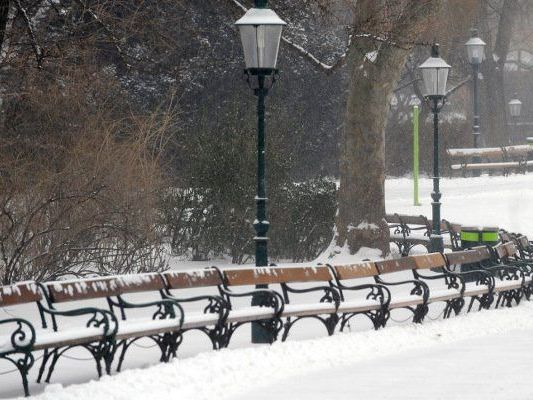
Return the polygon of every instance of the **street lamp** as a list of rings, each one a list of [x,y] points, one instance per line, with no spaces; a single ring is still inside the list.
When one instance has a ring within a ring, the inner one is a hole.
[[[443,59],[439,57],[439,48],[438,44],[433,44],[431,52],[431,56],[418,68],[421,70],[425,89],[425,97],[430,104],[434,116],[433,120],[434,124],[434,148],[433,191],[431,195],[433,200],[432,205],[432,233],[430,238],[431,244],[431,250],[434,252],[443,252],[444,248],[441,234],[440,225],[441,220],[440,215],[440,201],[441,195],[439,187],[439,142],[438,129],[439,119],[438,115],[446,100],[446,85],[449,72],[451,68]]]
[[[518,120],[521,114],[522,102],[517,98],[517,94],[515,92],[514,97],[514,98],[510,100],[508,104],[509,108],[509,113],[513,121],[514,129],[514,133],[515,139],[518,135]],[[512,144],[515,141],[511,140]]]
[[[275,79],[277,59],[282,30],[286,23],[272,10],[267,7],[267,0],[255,0],[254,8],[249,9],[235,24],[239,27],[243,49],[246,68],[245,72],[248,82],[258,99],[257,107],[258,129],[257,154],[257,171],[256,218],[253,224],[256,232],[255,241],[255,259],[256,267],[263,267],[268,265],[267,245],[268,241],[267,234],[269,227],[266,204],[267,203],[265,169],[265,98]],[[252,326],[252,343],[271,343],[275,339],[259,324],[255,322]],[[252,300],[252,305],[261,305],[263,301],[262,295],[255,295]],[[267,78],[271,79],[267,85]],[[266,286],[256,286],[260,288]]]
[[[473,91],[473,112],[474,116],[473,125],[473,143],[475,148],[479,148],[480,126],[479,99],[479,73],[480,65],[485,58],[485,49],[486,43],[478,37],[478,33],[477,29],[471,29],[471,37],[465,44],[469,62],[472,66],[473,72],[472,71]],[[481,171],[475,171],[474,175],[479,176]],[[479,162],[477,156],[473,161],[475,162]]]

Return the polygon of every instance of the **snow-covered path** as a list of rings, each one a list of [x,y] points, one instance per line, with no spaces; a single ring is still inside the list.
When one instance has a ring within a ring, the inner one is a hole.
[[[325,400],[329,399],[342,400],[362,399],[413,400],[477,400],[481,399],[502,400],[529,400],[533,398],[533,386],[530,382],[530,372],[533,365],[529,351],[533,344],[532,329],[509,332],[504,335],[494,334],[426,348],[417,348],[389,356],[381,356],[371,360],[357,361],[345,366],[325,369],[305,375],[273,382],[265,387],[255,388],[231,399],[236,400],[254,399],[259,400],[285,399],[300,400]]]
[[[532,361],[530,348],[533,343],[533,303],[526,303],[517,308],[474,313],[444,321],[429,322],[423,325],[407,325],[393,327],[376,332],[370,331],[341,334],[325,338],[281,343],[273,345],[203,353],[185,360],[178,360],[166,365],[161,364],[145,369],[133,369],[101,380],[63,388],[58,385],[51,385],[34,400],[108,399],[113,400],[165,400],[174,395],[182,400],[243,399],[351,399],[355,398],[394,399],[533,399],[533,387],[530,383]]]

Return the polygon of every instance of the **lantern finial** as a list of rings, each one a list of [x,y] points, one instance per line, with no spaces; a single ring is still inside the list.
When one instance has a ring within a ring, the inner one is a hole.
[[[432,46],[431,53],[431,57],[438,58],[439,56],[439,45],[438,43],[434,43]]]

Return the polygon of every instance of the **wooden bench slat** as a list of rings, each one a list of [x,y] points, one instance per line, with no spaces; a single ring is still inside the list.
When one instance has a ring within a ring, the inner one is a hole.
[[[133,293],[151,291],[156,291],[163,290],[166,286],[164,281],[161,275],[157,273],[147,273],[143,274],[125,275],[115,277],[116,279],[118,289],[121,294]]]
[[[515,168],[533,165],[533,161],[516,162],[512,161],[510,162],[500,162],[488,163],[452,164],[451,169],[455,170],[459,170],[463,169],[467,170],[488,169],[494,169]]]
[[[416,255],[410,257],[414,259],[415,265],[417,269],[421,269],[440,268],[446,266],[446,262],[442,254],[438,253],[432,253],[428,254]]]
[[[42,295],[36,283],[34,282],[22,282],[17,284],[4,286],[0,286],[0,307],[9,306],[28,303],[40,301],[42,299]]]
[[[337,276],[341,280],[346,280],[360,278],[368,277],[372,277],[379,274],[375,263],[369,262],[365,262],[361,263],[349,265],[339,265],[333,267]]]
[[[245,269],[224,270],[223,272],[229,286],[233,286],[248,285],[286,283],[295,282],[326,282],[331,280],[331,275],[327,266],[318,266],[316,267],[300,267],[296,268],[288,267],[265,267]]]
[[[216,286],[222,284],[219,273],[213,269],[203,269],[205,270],[193,271],[168,271],[163,274],[167,281],[168,289],[174,289],[197,288],[203,287]]]
[[[416,264],[412,257],[402,257],[404,258],[379,261],[375,263],[378,270],[379,274],[384,274],[406,270],[412,270],[416,268]]]
[[[100,278],[95,278],[72,281],[63,281],[49,282],[45,284],[52,302],[57,303],[72,301],[93,299],[98,298],[102,298],[119,295],[120,293],[116,278],[112,277],[104,277]]]

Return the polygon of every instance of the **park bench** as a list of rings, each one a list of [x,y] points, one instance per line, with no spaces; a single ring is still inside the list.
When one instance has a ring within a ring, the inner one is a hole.
[[[391,231],[390,239],[397,247],[399,252],[403,257],[408,256],[412,248],[418,245],[423,245],[429,252],[430,238],[432,230],[432,221],[422,215],[417,216],[396,214],[387,214],[385,218]],[[460,225],[450,223],[447,221],[443,220],[440,227],[443,238],[445,248],[458,249],[458,232],[460,232]]]
[[[524,276],[524,284],[521,289],[525,297],[529,300],[533,291],[533,265],[531,261],[523,258],[519,248],[514,242],[506,242],[495,246],[492,250],[496,259],[496,262],[503,265],[507,265],[519,268]]]
[[[216,268],[221,277],[223,284],[220,288],[221,294],[233,310],[233,298],[247,296],[251,298],[255,296],[257,302],[253,306],[241,308],[230,312],[226,324],[226,344],[228,343],[236,329],[244,324],[252,322],[259,323],[274,341],[283,329],[282,340],[284,342],[295,323],[303,319],[310,318],[316,319],[324,325],[329,335],[333,334],[338,321],[337,313],[340,303],[340,295],[334,286],[328,267],[324,266],[316,267],[269,267],[221,270]],[[246,292],[239,291],[239,287],[256,285],[279,285],[281,294],[277,291],[269,289],[258,289]],[[316,293],[314,300],[294,303],[300,295]],[[301,284],[314,285],[301,287]]]
[[[27,375],[35,360],[33,352],[41,350],[47,353],[56,354],[75,347],[81,347],[88,350],[96,362],[98,374],[102,376],[101,364],[109,354],[117,329],[117,322],[115,316],[107,310],[90,307],[86,307],[70,310],[58,310],[47,305],[43,300],[43,294],[38,285],[32,282],[26,282],[13,285],[0,287],[0,307],[14,307],[34,304],[39,312],[42,327],[38,328],[31,322],[23,318],[13,317],[0,320],[2,331],[0,335],[0,359],[8,360],[15,365],[21,375],[25,396],[29,395]],[[66,319],[71,324],[58,324],[60,317],[62,323]]]
[[[473,297],[468,310],[472,307],[474,300],[478,300],[480,304],[480,308],[489,308],[494,299],[494,295],[498,295],[496,303],[496,307],[503,304],[507,306],[511,306],[513,300],[518,304],[521,298],[525,284],[525,276],[523,271],[518,267],[510,265],[499,264],[498,256],[494,253],[492,249],[486,246],[480,246],[472,249],[459,252],[450,253],[446,254],[450,270],[451,269],[460,267],[463,272],[467,272],[475,279],[476,283],[481,282],[488,287],[488,282],[483,280],[479,275],[479,271],[487,272],[491,274],[493,287],[478,297]]]
[[[184,314],[183,309],[179,303],[170,299],[156,299],[152,301],[132,301],[127,298],[131,294],[163,291],[167,287],[161,275],[155,273],[95,278],[80,280],[49,282],[41,284],[48,305],[52,310],[60,306],[69,307],[83,307],[91,300],[102,300],[119,322],[111,347],[105,355],[106,369],[110,374],[111,364],[117,352],[120,351],[117,369],[120,371],[126,353],[132,344],[143,338],[151,339],[159,347],[161,354],[161,361],[168,361],[175,346],[177,335],[183,324]],[[45,382],[49,382],[57,361],[68,348],[63,350],[55,349],[51,352],[45,351],[38,378],[39,382],[49,359],[51,360]]]
[[[162,274],[166,283],[165,289],[162,292],[163,298],[167,298],[177,301],[185,309],[184,321],[180,330],[175,346],[172,350],[173,356],[176,356],[176,352],[185,332],[196,330],[204,333],[209,338],[214,349],[220,349],[224,344],[225,326],[230,310],[229,306],[223,298],[217,294],[206,294],[198,295],[197,290],[200,289],[215,288],[218,293],[218,288],[223,284],[219,273],[213,269],[205,269],[203,270],[181,271],[167,271]],[[186,296],[189,290],[194,291],[192,295]],[[193,309],[191,304],[198,304]]]
[[[528,161],[528,156],[531,150],[530,145],[519,145],[515,146],[508,146],[489,148],[447,149],[447,153],[451,160],[459,160],[459,164],[451,164],[452,171],[461,171],[464,177],[467,171],[482,170],[501,170],[507,175],[510,171],[514,171],[525,173],[528,167],[533,165],[533,161]]]

